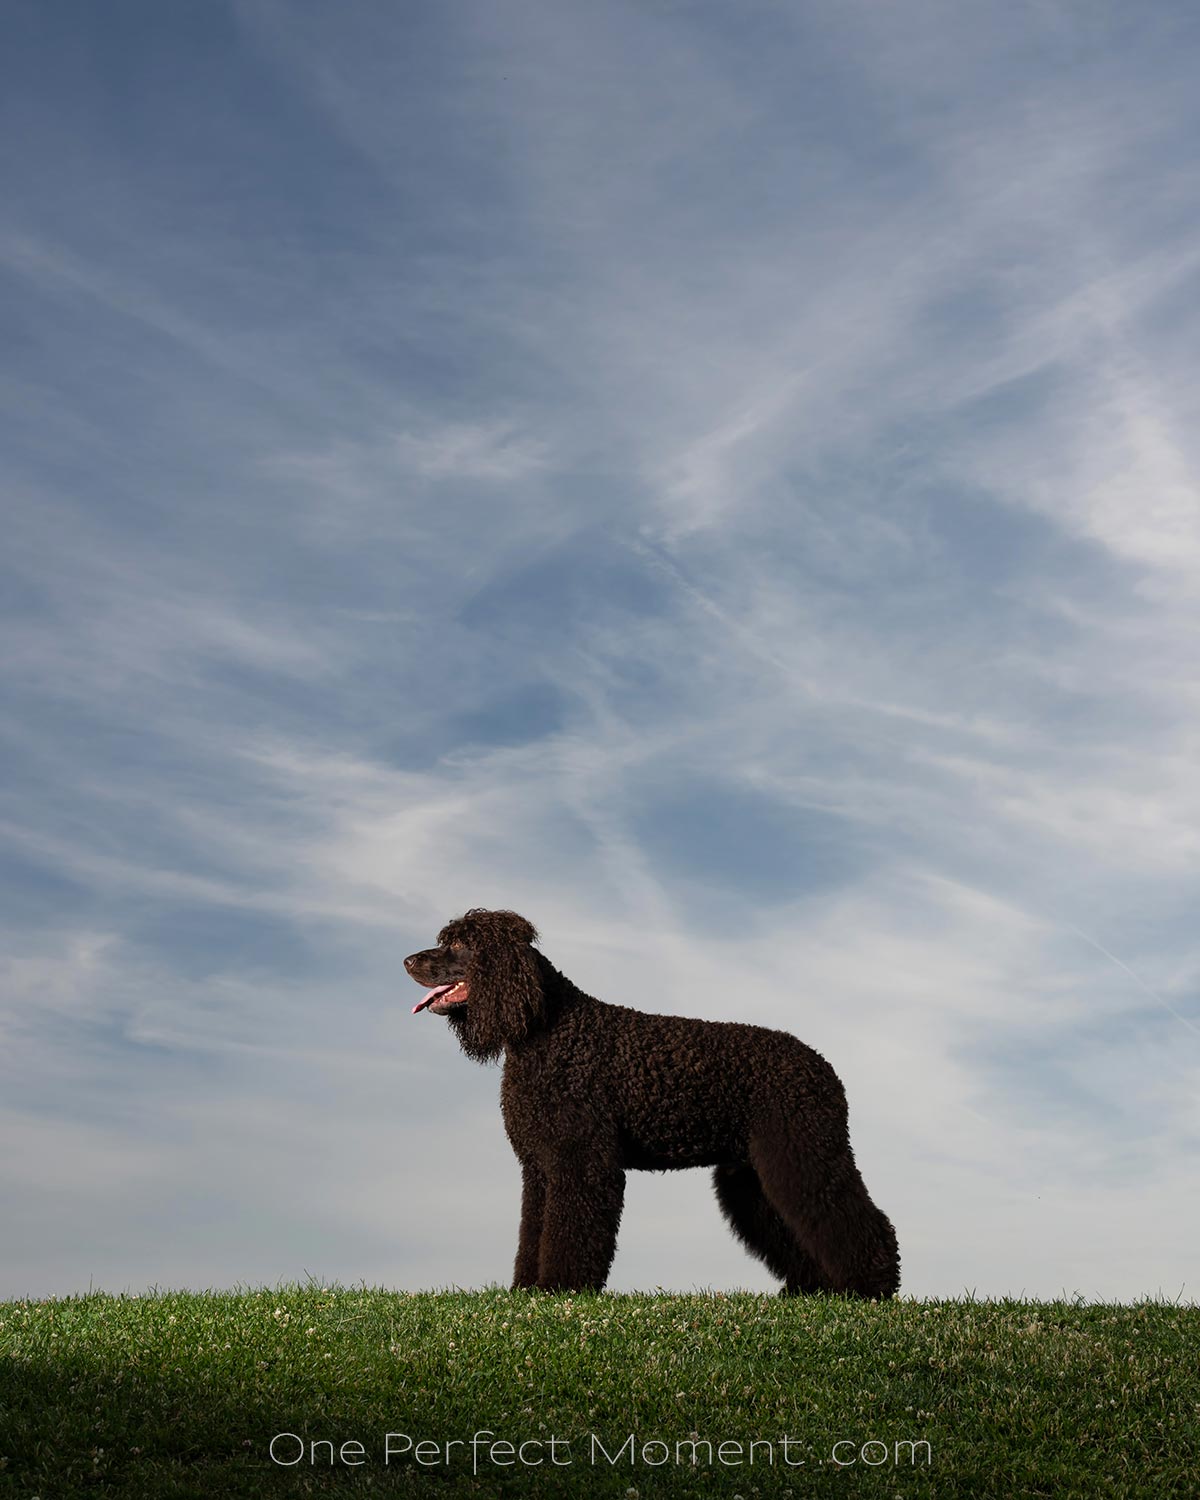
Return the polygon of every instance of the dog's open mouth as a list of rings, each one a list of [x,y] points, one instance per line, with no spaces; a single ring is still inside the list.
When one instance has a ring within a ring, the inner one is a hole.
[[[466,1003],[469,992],[467,981],[463,980],[456,983],[439,985],[427,992],[423,999],[413,1007],[413,1015],[427,1008],[435,1013],[440,1014]]]

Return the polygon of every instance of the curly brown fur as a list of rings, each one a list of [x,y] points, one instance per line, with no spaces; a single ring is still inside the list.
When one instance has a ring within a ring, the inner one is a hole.
[[[747,1248],[783,1280],[787,1292],[831,1291],[866,1297],[890,1297],[899,1285],[899,1260],[894,1227],[869,1198],[848,1140],[846,1100],[840,1080],[823,1057],[787,1033],[752,1025],[659,1015],[601,1002],[583,993],[536,951],[534,926],[514,912],[473,909],[443,928],[436,947],[405,958],[405,968],[416,981],[437,988],[416,1007],[446,1015],[467,1055],[481,1061],[505,1057],[501,1097],[505,1128],[523,1171],[522,1215],[513,1286],[556,1290],[601,1289],[612,1266],[627,1170],[710,1166],[721,1211]]]

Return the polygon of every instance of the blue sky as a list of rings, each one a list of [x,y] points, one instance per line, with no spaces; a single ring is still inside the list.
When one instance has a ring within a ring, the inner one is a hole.
[[[412,1288],[506,1280],[515,1244],[518,1178],[496,1110],[498,1073],[468,1064],[435,1017],[417,1016],[400,961],[468,905],[513,906],[536,922],[547,954],[588,992],[643,1008],[779,1025],[827,1053],[847,1082],[859,1164],[898,1228],[910,1293],[1194,1297],[1200,1097],[1200,680],[1198,676],[1200,220],[1194,184],[1200,15],[1188,4],[601,4],[33,3],[11,5],[0,78],[0,483],[4,512],[0,855],[0,1189],[7,1207],[1,1295],[326,1278]],[[705,1173],[633,1178],[613,1286],[769,1286],[720,1224]]]

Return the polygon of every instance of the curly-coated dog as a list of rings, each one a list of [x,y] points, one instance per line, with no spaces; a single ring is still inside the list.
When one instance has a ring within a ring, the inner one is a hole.
[[[822,1056],[787,1033],[747,1024],[680,1018],[605,1003],[584,994],[532,946],[538,936],[530,922],[513,912],[473,909],[441,930],[436,947],[408,956],[404,967],[429,993],[413,1008],[446,1016],[466,1054],[482,1062],[505,1056],[501,1098],[506,1131],[523,1169],[523,1199],[513,1287],[565,1290],[602,1289],[614,1256],[627,1170],[712,1166],[720,1209],[747,1248],[783,1280],[785,1292],[825,1291],[875,1298],[891,1297],[899,1285],[899,1258],[893,1225],[871,1200],[856,1167],[848,1137],[846,1096],[838,1077]]]

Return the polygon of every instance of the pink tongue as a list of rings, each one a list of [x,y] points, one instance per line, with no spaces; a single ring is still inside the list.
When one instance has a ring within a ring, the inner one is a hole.
[[[427,992],[421,1001],[413,1007],[412,1014],[420,1012],[440,996],[446,993],[455,986],[449,984],[445,984],[436,987]]]

